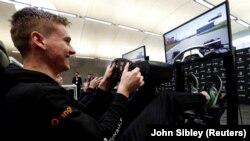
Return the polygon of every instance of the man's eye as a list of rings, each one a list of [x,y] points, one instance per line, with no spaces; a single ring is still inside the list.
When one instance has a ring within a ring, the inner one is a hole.
[[[70,42],[71,41],[66,39],[65,42],[67,42],[69,45]]]

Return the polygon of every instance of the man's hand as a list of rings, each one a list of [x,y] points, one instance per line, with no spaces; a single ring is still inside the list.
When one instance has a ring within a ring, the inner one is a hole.
[[[129,97],[130,93],[135,90],[144,85],[144,80],[142,79],[144,79],[140,72],[140,69],[137,67],[131,71],[128,71],[129,67],[129,63],[127,63],[122,74],[122,75],[119,86],[118,87],[117,93],[119,93],[127,97]]]
[[[100,78],[102,77],[96,77],[90,81],[89,89],[90,88],[94,89],[100,84],[101,80]]]
[[[100,83],[98,87],[101,89],[105,91],[107,91],[112,78],[111,78],[113,71],[113,70],[115,67],[115,63],[108,65],[106,69],[105,73],[102,80],[101,79]]]

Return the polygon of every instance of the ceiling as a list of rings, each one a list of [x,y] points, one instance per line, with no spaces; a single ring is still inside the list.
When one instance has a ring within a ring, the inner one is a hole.
[[[69,33],[72,38],[72,46],[76,49],[77,55],[85,57],[106,58],[117,58],[123,56],[121,55],[140,46],[145,45],[147,54],[150,58],[150,60],[161,61],[165,61],[163,37],[147,34],[141,31],[148,31],[162,35],[166,32],[186,22],[209,9],[191,0],[50,0],[55,6],[57,10],[76,14],[81,17],[66,17],[70,20],[72,24],[69,29]],[[0,40],[2,40],[7,47],[8,51],[16,50],[15,49],[11,41],[9,32],[10,28],[8,20],[15,11],[14,5],[0,1],[0,10],[1,8],[0,17],[0,25],[1,29]],[[250,16],[248,10],[250,6],[250,0],[229,0],[231,14],[249,23],[250,23]],[[231,20],[232,30],[232,34],[249,29]],[[105,21],[111,22],[113,25],[108,25],[86,20],[82,17],[88,17]],[[118,24],[140,29],[140,31],[134,31],[117,27]],[[206,0],[214,5],[220,4],[224,0]]]

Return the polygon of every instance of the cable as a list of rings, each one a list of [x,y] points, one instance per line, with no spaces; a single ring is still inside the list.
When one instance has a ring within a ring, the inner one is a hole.
[[[241,111],[240,104],[238,104],[239,115],[240,119],[240,124],[243,125],[243,121]]]

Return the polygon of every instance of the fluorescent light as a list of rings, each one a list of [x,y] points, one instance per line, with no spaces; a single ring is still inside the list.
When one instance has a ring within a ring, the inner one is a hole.
[[[31,7],[31,4],[29,4],[22,2],[11,0],[0,0],[0,2],[5,2],[6,3],[13,4],[14,5],[16,10],[19,10],[26,7]]]
[[[59,14],[72,17],[77,17],[77,15],[75,14],[66,12],[55,10],[50,9],[46,8],[42,8],[42,10],[56,14]]]
[[[0,0],[2,2],[4,2],[16,5],[16,4],[19,5],[31,6],[31,4],[25,3],[21,1],[13,0]]]
[[[230,15],[230,19],[232,20],[236,20],[238,18],[236,17],[231,14]]]
[[[157,36],[162,36],[160,34],[152,33],[153,32],[148,32],[144,31],[144,33]]]
[[[140,30],[135,28],[129,27],[122,25],[118,25],[118,27],[130,30],[136,31],[140,31]]]
[[[85,17],[86,20],[91,21],[92,21],[104,24],[111,25],[112,23],[104,21],[91,18],[87,17]]]
[[[34,0],[36,1],[32,0],[34,1],[30,0],[8,0],[14,3],[12,4],[16,3],[15,6],[16,10],[19,10],[25,7],[27,7],[28,6],[27,5],[34,7],[40,8],[42,7],[50,9],[52,9],[56,10],[55,6],[48,0]],[[19,5],[22,4],[22,6]],[[23,6],[25,5],[26,5],[26,6]]]
[[[244,26],[249,27],[250,27],[250,24],[244,21],[239,19],[235,16],[231,14],[230,15],[230,19],[234,20],[238,23]],[[196,2],[204,6],[209,8],[213,8],[215,6],[205,0],[193,0]]]
[[[10,52],[14,53],[20,53],[20,52],[16,50],[14,50]]]
[[[113,61],[115,59],[111,58],[99,58],[100,60],[104,60]]]
[[[215,6],[210,3],[204,0],[193,0],[196,2],[206,7],[211,9],[212,8]]]
[[[77,58],[90,59],[94,59],[94,57],[82,56],[74,56]]]
[[[246,22],[242,20],[238,19],[237,18],[236,22],[244,26],[249,27],[250,25],[250,24],[249,24]]]

